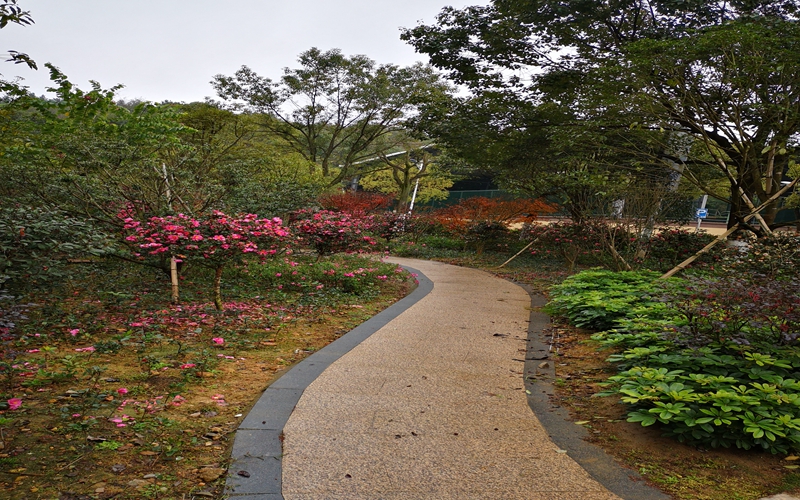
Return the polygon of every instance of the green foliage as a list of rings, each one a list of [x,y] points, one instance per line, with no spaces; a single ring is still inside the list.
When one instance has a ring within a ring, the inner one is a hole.
[[[770,354],[762,354],[731,343],[714,344],[698,349],[681,348],[673,344],[661,342],[654,346],[651,337],[633,333],[627,334],[624,343],[629,348],[608,360],[631,367],[609,378],[605,384],[607,389],[599,395],[617,395],[632,408],[627,420],[645,425],[662,424],[667,433],[680,441],[714,447],[762,448],[773,453],[787,453],[800,447],[800,359],[796,349],[776,349]],[[607,334],[599,334],[594,337],[605,345],[620,345],[620,333],[610,338]]]
[[[654,233],[645,245],[646,255],[644,265],[651,269],[666,272],[687,258],[695,254],[715,238],[705,232],[697,232],[680,229],[665,229]],[[720,258],[719,254],[706,253],[699,259],[698,264],[707,264],[716,261]]]
[[[395,279],[398,274],[396,265],[378,262],[368,262],[361,258],[348,256],[335,256],[316,261],[284,259],[249,265],[248,272],[250,279],[255,280],[267,295],[275,299],[320,307],[335,306],[341,303],[351,302],[355,299],[364,299],[376,296],[382,282]]]
[[[112,248],[112,238],[106,233],[100,230],[90,221],[69,216],[62,212],[44,207],[13,207],[0,207],[0,285],[4,280],[11,280],[6,286],[22,287],[21,280],[50,279],[63,276],[67,259],[108,253]]]
[[[660,284],[655,282],[658,273],[648,271],[628,272],[615,272],[598,269],[592,269],[569,277],[551,290],[551,301],[546,307],[546,313],[566,317],[577,327],[601,330],[613,328],[620,319],[648,315],[657,315],[666,308],[664,304],[658,301],[657,297],[663,290]]]
[[[755,273],[763,276],[768,279],[784,280],[789,279],[800,279],[800,235],[789,232],[776,232],[771,236],[757,239],[751,236],[744,236],[748,246],[745,252],[735,251],[730,251],[725,254],[722,265],[726,272],[733,275],[747,273]]]
[[[501,182],[533,193],[557,195],[576,222],[586,215],[587,199],[604,196],[622,182],[672,191],[679,181],[674,172],[681,169],[683,179],[720,200],[732,199],[734,223],[749,210],[743,198],[766,201],[787,177],[786,172],[797,160],[800,101],[796,83],[800,77],[797,46],[800,39],[797,2],[618,1],[599,4],[582,0],[509,1],[495,0],[484,6],[443,9],[434,24],[405,30],[401,37],[430,58],[432,64],[472,91],[471,96],[452,100],[435,108],[421,126],[463,157],[499,173]],[[774,201],[761,214],[773,225],[778,202]],[[522,71],[535,76],[521,79]],[[730,189],[717,189],[726,182]]]
[[[450,90],[431,68],[420,64],[405,68],[389,65],[379,65],[362,55],[347,57],[337,49],[326,51],[312,48],[298,55],[298,68],[287,68],[278,83],[260,76],[245,65],[231,77],[220,75],[215,76],[213,84],[220,97],[241,107],[260,114],[262,126],[281,138],[291,148],[317,167],[324,177],[330,178],[332,185],[354,173],[353,166],[358,162],[387,152],[395,146],[391,137],[416,110],[423,101],[436,98]]]
[[[478,221],[472,223],[467,226],[464,236],[464,241],[469,245],[474,246],[478,255],[482,254],[487,245],[500,245],[508,239],[510,232],[506,225],[500,222],[494,221]]]
[[[122,443],[112,440],[107,440],[99,443],[94,447],[98,450],[106,450],[115,451],[121,447]]]
[[[631,408],[627,420],[647,426],[659,423],[667,434],[681,441],[711,447],[759,448],[775,453],[786,453],[800,448],[800,352],[796,346],[800,333],[800,299],[792,291],[797,289],[797,282],[773,280],[761,285],[742,278],[697,279],[654,285],[655,273],[615,273],[593,270],[573,276],[554,288],[552,301],[547,307],[548,312],[565,316],[577,326],[608,330],[592,336],[600,345],[616,349],[607,359],[622,370],[605,382],[606,389],[599,395],[616,395]]]

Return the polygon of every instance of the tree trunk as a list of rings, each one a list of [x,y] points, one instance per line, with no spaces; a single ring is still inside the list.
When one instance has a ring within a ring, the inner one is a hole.
[[[222,311],[224,308],[222,301],[221,290],[221,280],[223,271],[223,267],[221,266],[215,269],[214,288],[214,302],[216,310]]]
[[[172,295],[171,299],[173,304],[178,304],[179,300],[179,291],[178,270],[177,261],[173,255],[170,260],[170,274],[172,286]]]

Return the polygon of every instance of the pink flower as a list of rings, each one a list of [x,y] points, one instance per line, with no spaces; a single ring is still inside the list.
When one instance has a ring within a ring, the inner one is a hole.
[[[9,406],[9,410],[16,410],[20,408],[22,404],[22,400],[19,398],[12,398],[7,400],[7,402]]]
[[[119,395],[124,395],[128,393],[129,392],[127,388],[118,388],[117,391]]]
[[[224,339],[220,337],[214,337],[216,338],[212,338],[212,340],[215,344],[219,345],[223,345],[224,343]]]
[[[92,346],[88,346],[90,347],[80,348],[76,348],[75,351],[78,352],[94,352],[95,350],[96,349]]]
[[[80,329],[71,329],[73,330],[69,330],[70,335],[74,337],[75,336],[77,336],[80,331]]]
[[[29,353],[37,353],[41,351],[38,349],[33,349],[26,351]]]
[[[192,363],[188,363],[186,364],[180,365],[180,368],[183,369],[188,369],[196,367],[196,364]]]

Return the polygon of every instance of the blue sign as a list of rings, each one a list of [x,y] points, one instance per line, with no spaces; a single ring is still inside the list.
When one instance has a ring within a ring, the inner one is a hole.
[[[701,219],[707,218],[708,214],[708,210],[706,209],[697,209],[696,212],[696,218]]]

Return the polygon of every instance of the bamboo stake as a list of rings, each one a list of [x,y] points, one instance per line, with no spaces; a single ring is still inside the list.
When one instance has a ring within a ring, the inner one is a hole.
[[[737,223],[715,239],[694,255],[688,258],[660,277],[659,279],[665,279],[674,275],[678,272],[684,269],[702,255],[707,252],[717,244],[725,239],[739,227],[739,223]],[[744,222],[748,221],[752,218],[757,216],[759,211],[793,187],[800,180],[799,176],[774,194],[767,200],[758,207],[753,208],[750,214],[744,218]]]
[[[666,279],[670,277],[689,266],[693,262],[720,242],[724,240],[739,227],[739,223],[737,223],[729,229],[692,256],[691,256],[663,275],[658,279]],[[751,218],[749,215],[745,220]]]
[[[535,243],[551,229],[548,228],[541,234],[513,256],[506,261],[498,267],[498,269],[502,268],[523,253]]]

